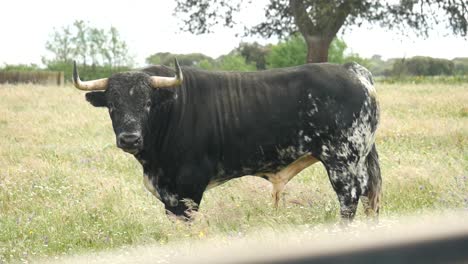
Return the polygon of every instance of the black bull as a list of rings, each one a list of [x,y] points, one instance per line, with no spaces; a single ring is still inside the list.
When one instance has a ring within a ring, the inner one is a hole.
[[[379,109],[371,74],[356,62],[343,65],[323,64],[309,64],[295,67],[247,73],[239,72],[213,72],[190,68],[180,68],[176,61],[176,71],[164,66],[153,66],[133,72],[117,73],[108,78],[94,81],[81,82],[75,67],[74,74],[75,87],[84,90],[103,90],[85,94],[91,105],[108,107],[118,146],[133,155],[143,166],[145,187],[164,203],[166,209],[177,216],[190,217],[190,211],[197,209],[205,190],[228,180],[246,175],[256,175],[269,180],[273,185],[273,194],[276,206],[279,195],[287,182],[302,170],[317,161],[323,162],[340,204],[342,218],[346,220],[354,217],[359,199],[363,198],[366,214],[378,215],[381,184],[380,171],[375,143],[375,133],[379,118]]]

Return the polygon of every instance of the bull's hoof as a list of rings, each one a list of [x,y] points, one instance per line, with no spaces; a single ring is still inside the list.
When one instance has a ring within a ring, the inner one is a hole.
[[[177,206],[165,206],[166,211],[166,215],[172,220],[180,220],[184,222],[192,222],[194,218],[194,213],[198,210],[198,206],[193,204],[187,204],[186,202],[182,201],[183,202],[179,202]]]

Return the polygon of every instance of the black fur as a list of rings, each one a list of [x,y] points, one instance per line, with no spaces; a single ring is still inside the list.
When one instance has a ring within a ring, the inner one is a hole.
[[[85,96],[87,101],[92,105],[96,107],[105,107],[107,106],[107,102],[105,97],[105,93],[103,92],[87,92]]]

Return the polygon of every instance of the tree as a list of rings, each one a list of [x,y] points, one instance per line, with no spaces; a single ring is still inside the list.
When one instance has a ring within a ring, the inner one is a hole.
[[[61,31],[54,29],[54,32],[52,36],[52,39],[46,42],[46,49],[53,53],[55,56],[55,60],[59,61],[68,62],[72,60],[71,56],[74,54],[76,49],[73,46],[73,41],[72,34],[69,26],[61,28]]]
[[[91,28],[88,32],[89,32],[88,37],[89,49],[88,47],[89,52],[89,56],[91,57],[93,67],[94,66],[104,64],[104,58],[107,58],[106,54],[108,54],[107,48],[105,45],[107,41],[107,36],[104,31],[105,30],[95,28]]]
[[[62,71],[68,73],[72,73],[72,61],[76,60],[81,63],[80,68],[80,74],[83,79],[95,79],[107,77],[116,72],[129,70],[132,64],[133,60],[128,51],[127,44],[121,38],[116,28],[112,27],[107,31],[103,29],[92,27],[87,23],[81,20],[77,20],[70,26],[66,26],[59,29],[54,29],[54,32],[46,43],[46,48],[51,56],[43,56],[42,61],[46,65],[48,70],[57,71]]]
[[[256,42],[251,43],[243,42],[239,44],[238,48],[235,49],[235,52],[245,58],[246,63],[250,64],[254,63],[257,69],[258,70],[265,70],[267,66],[266,58],[269,53],[271,49],[272,45],[263,46]]]
[[[400,27],[406,33],[408,28],[412,28],[417,35],[428,36],[433,25],[444,23],[448,25],[454,34],[466,36],[468,24],[468,5],[465,0],[401,0],[397,3],[374,0],[271,0],[265,9],[265,21],[251,28],[245,30],[245,34],[252,35],[259,35],[265,37],[277,36],[283,38],[299,31],[307,43],[307,62],[323,62],[328,61],[329,46],[341,28],[353,25],[360,25],[365,21],[377,23],[386,28]],[[238,13],[241,9],[250,4],[253,0],[176,0],[177,4],[175,11],[182,19],[181,29],[187,31],[198,34],[208,33],[216,25],[221,24],[228,27],[233,27],[236,23],[234,14]]]
[[[199,68],[206,70],[215,70],[215,66],[213,62],[213,60],[205,60],[207,59],[200,61],[198,65]]]
[[[178,60],[179,64],[183,66],[197,66],[200,62],[205,61],[213,62],[212,58],[206,55],[200,53],[180,54],[174,54],[167,52],[161,52],[151,55],[146,58],[146,63],[151,64],[169,65],[173,65],[175,56]]]
[[[74,54],[73,54],[76,59],[81,58],[82,65],[86,65],[87,63],[88,46],[88,39],[87,39],[89,27],[88,26],[83,20],[78,20],[73,23],[76,31],[75,36],[73,36],[71,40],[75,47],[74,50]]]
[[[107,63],[113,67],[117,67],[132,64],[132,58],[128,54],[128,47],[125,41],[122,40],[118,31],[115,27],[111,27],[108,32],[108,41],[106,45],[107,47],[104,54],[107,60]]]
[[[47,65],[55,65],[52,67],[69,63],[73,60],[78,60],[86,67],[89,58],[93,67],[100,66],[108,66],[112,67],[129,66],[132,64],[132,57],[128,55],[128,51],[127,44],[121,38],[116,28],[112,27],[107,31],[103,29],[91,27],[85,22],[81,20],[74,21],[72,28],[69,26],[63,27],[59,30],[55,29],[51,39],[46,42],[46,48],[53,56],[51,59],[43,56],[43,63]]]

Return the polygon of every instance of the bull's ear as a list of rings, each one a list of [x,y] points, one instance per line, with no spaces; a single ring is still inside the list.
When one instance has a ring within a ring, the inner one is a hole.
[[[177,96],[176,92],[172,89],[158,89],[154,91],[153,95],[153,99],[156,103],[157,101],[159,106],[163,105],[176,99],[177,97]]]
[[[105,107],[107,106],[107,102],[105,96],[105,92],[100,91],[98,92],[87,92],[85,96],[87,101],[91,103],[90,104],[96,107]]]

